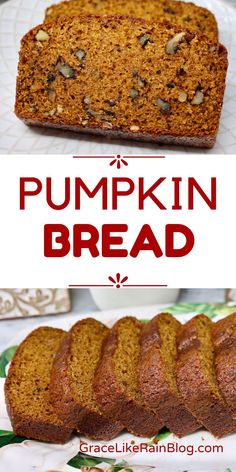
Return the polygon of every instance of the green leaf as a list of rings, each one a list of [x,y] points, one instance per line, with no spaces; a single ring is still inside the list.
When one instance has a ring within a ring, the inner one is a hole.
[[[234,306],[229,306],[226,304],[207,304],[203,303],[187,304],[183,303],[181,304],[176,304],[168,308],[167,309],[168,312],[175,315],[188,314],[194,313],[199,314],[203,313],[207,315],[208,317],[212,319],[219,315],[224,316],[226,316],[235,312],[236,311],[236,307]]]
[[[232,472],[232,470],[228,468],[223,472]]]
[[[5,436],[12,436],[13,434],[13,432],[11,431],[0,430],[0,437]]]
[[[23,437],[16,436],[13,432],[9,431],[0,430],[0,448],[10,444],[19,443],[20,443],[27,439]]]
[[[148,444],[149,446],[153,445],[153,443],[159,442],[165,439],[171,435],[171,432],[165,427],[161,429],[157,435],[153,437],[153,438]]]
[[[6,376],[6,367],[9,363],[13,357],[15,353],[18,346],[14,346],[7,348],[0,356],[0,378],[5,378]]]
[[[90,456],[85,454],[78,453],[75,457],[71,459],[68,463],[69,466],[79,469],[82,467],[86,466],[91,467],[95,466],[104,462],[105,463],[109,464],[114,465],[116,461],[113,459],[108,459]]]
[[[178,303],[179,304],[175,304],[170,307],[165,310],[173,314],[186,314],[190,313],[195,312],[196,308],[196,304]]]
[[[127,462],[123,460],[122,462],[117,464],[113,465],[113,470],[114,472],[118,472],[123,469],[129,467],[129,464]]]
[[[163,428],[162,428],[160,432],[156,435],[154,439],[159,442],[165,439],[171,435],[171,432],[165,427]]]

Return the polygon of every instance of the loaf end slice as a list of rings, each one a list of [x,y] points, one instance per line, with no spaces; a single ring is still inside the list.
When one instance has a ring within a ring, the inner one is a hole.
[[[54,362],[52,371],[50,392],[53,406],[62,420],[71,427],[78,430],[85,435],[93,439],[102,440],[109,440],[119,434],[123,428],[121,424],[111,420],[104,415],[100,410],[96,401],[93,385],[94,376],[100,357],[102,345],[104,339],[109,331],[107,327],[92,318],[88,318],[77,322],[63,340]]]
[[[215,352],[215,365],[217,378],[222,394],[230,409],[234,418],[236,418],[236,315],[235,313],[213,324],[213,340]]]
[[[192,30],[208,36],[214,41],[218,41],[218,29],[216,20],[212,12],[205,8],[197,6],[193,3],[169,0],[162,1],[162,0],[133,0],[104,0],[101,2],[95,2],[92,0],[71,0],[69,1],[64,1],[47,8],[45,15],[45,21],[49,21],[60,16],[77,16],[82,14],[105,15],[125,15],[152,21],[159,21],[157,22],[167,21],[183,28],[187,27]]]
[[[236,422],[232,417],[230,410],[225,401],[220,391],[216,376],[214,361],[214,351],[212,337],[212,322],[204,315],[198,315],[184,325],[178,340],[177,382],[179,390],[187,407],[198,420],[216,437],[223,437],[231,433],[236,430]]]
[[[57,329],[45,327],[37,329],[30,334],[19,347],[16,352],[10,366],[5,384],[5,397],[7,409],[13,428],[14,434],[28,438],[49,442],[58,443],[62,444],[68,441],[72,433],[72,429],[63,423],[59,418],[50,402],[49,389],[51,370],[54,358],[61,342],[65,335],[64,331]]]
[[[128,17],[81,17],[61,17],[52,22],[41,25],[31,31],[22,39],[18,72],[15,113],[27,124],[53,127],[114,137],[168,144],[185,145],[211,148],[214,144],[219,125],[224,93],[227,64],[227,50],[217,43],[212,43],[208,38],[166,23],[155,23]]]
[[[157,415],[148,407],[144,403],[138,383],[138,367],[140,352],[140,336],[142,328],[142,323],[131,317],[125,317],[117,322],[111,330],[104,342],[101,360],[97,370],[94,383],[94,387],[98,404],[103,412],[110,417],[122,422],[129,431],[138,436],[150,437],[158,433],[163,424]]]
[[[141,338],[141,353],[139,367],[139,382],[141,391],[146,404],[156,412],[166,426],[175,434],[180,437],[187,435],[199,429],[200,425],[196,419],[187,408],[183,401],[177,386],[176,377],[177,343],[177,336],[181,333],[182,326],[173,316],[167,313],[163,313],[158,315],[145,325],[142,331]]]

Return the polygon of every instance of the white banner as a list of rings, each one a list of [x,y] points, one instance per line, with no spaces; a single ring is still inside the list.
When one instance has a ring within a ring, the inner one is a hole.
[[[236,156],[189,155],[182,156],[99,156],[93,157],[79,156],[4,156],[0,158],[0,219],[1,223],[0,242],[0,286],[13,287],[119,286],[218,287],[235,286],[236,251],[235,246]]]

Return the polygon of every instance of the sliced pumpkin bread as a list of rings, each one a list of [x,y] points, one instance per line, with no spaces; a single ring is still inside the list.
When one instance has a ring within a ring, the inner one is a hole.
[[[51,22],[40,25],[30,31],[22,38],[18,73],[15,110],[17,116],[29,125],[40,125],[114,137],[169,144],[186,145],[201,147],[213,147],[218,130],[224,94],[227,65],[227,51],[223,46],[188,30],[165,23],[155,23],[135,18],[107,16],[102,17],[90,16],[60,17]]]
[[[138,436],[150,437],[158,433],[163,424],[156,413],[154,412],[144,403],[139,386],[137,372],[140,354],[140,337],[142,329],[142,323],[133,317],[125,317],[115,324],[106,338],[103,347],[102,357],[95,376],[94,387],[96,394],[97,401],[102,411],[108,416],[115,419],[123,424],[132,433]]]
[[[204,315],[197,315],[184,325],[178,338],[177,380],[178,388],[187,407],[198,420],[216,437],[222,437],[236,430],[236,422],[232,417],[230,410],[225,401],[221,393],[217,380],[214,362],[214,350],[212,336],[212,323],[210,319]]]
[[[49,389],[51,370],[55,355],[66,333],[62,330],[47,327],[43,327],[35,330],[28,336],[18,348],[11,363],[8,373],[5,385],[5,398],[8,412],[12,425],[14,434],[28,438],[49,442],[58,443],[64,443],[68,441],[73,430],[61,420],[55,411],[50,401]]]
[[[179,437],[189,434],[197,430],[201,426],[196,419],[187,408],[179,392],[176,381],[176,365],[177,351],[176,340],[182,329],[182,325],[171,315],[167,313],[163,313],[158,315],[147,324],[143,328],[141,336],[141,353],[139,367],[139,383],[142,394],[146,404],[156,412],[166,426]]]
[[[100,358],[102,344],[109,331],[109,329],[101,323],[91,318],[81,320],[74,325],[63,340],[54,362],[51,379],[51,388],[50,386],[52,404],[63,422],[73,428],[78,430],[90,438],[100,440],[109,440],[116,436],[123,429],[122,425],[107,418],[100,410],[98,406],[93,388],[94,375]]]
[[[235,313],[213,324],[213,340],[215,352],[215,364],[217,379],[223,396],[231,410],[235,419],[236,417],[236,315]]]
[[[184,28],[188,28],[206,35],[217,42],[218,36],[218,29],[214,14],[205,8],[198,6],[193,3],[189,3],[181,1],[169,0],[91,0],[66,0],[47,8],[45,16],[45,21],[50,21],[59,16],[77,16],[83,14],[106,15],[124,15],[156,21],[166,21]]]

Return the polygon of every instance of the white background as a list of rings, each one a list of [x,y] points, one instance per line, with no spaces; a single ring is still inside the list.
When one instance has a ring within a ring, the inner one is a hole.
[[[236,157],[228,156],[185,155],[176,157],[168,155],[165,159],[128,159],[129,165],[119,170],[114,166],[110,168],[108,159],[72,159],[72,156],[38,156],[33,158],[29,156],[5,156],[0,159],[0,219],[1,223],[0,242],[0,286],[5,287],[46,287],[64,287],[69,285],[92,284],[107,284],[109,275],[113,276],[118,272],[129,277],[128,284],[166,284],[170,287],[226,287],[235,285],[236,250],[235,245]],[[47,207],[44,190],[39,197],[28,198],[26,205],[27,211],[19,211],[19,176],[24,177],[37,177],[44,181],[46,177],[53,177],[54,200],[60,202],[63,197],[63,186],[65,176],[71,177],[73,194],[73,180],[75,176],[81,176],[90,188],[103,176],[120,176],[133,178],[144,177],[147,187],[161,176],[168,177],[167,182],[162,185],[158,194],[170,209],[173,201],[171,178],[181,176],[186,183],[187,177],[194,177],[206,191],[210,188],[210,177],[217,176],[218,188],[218,211],[211,211],[199,196],[196,200],[196,210],[187,211],[187,195],[184,182],[182,204],[184,209],[180,211],[159,211],[152,202],[148,204],[145,211],[137,211],[137,192],[131,197],[122,199],[119,211],[100,211],[100,198],[93,200],[85,199],[82,211],[75,211],[72,197],[70,207],[62,211],[54,211]],[[195,247],[187,257],[175,259],[157,258],[151,253],[144,253],[136,259],[130,258],[105,259],[101,257],[95,259],[85,252],[81,258],[74,258],[72,253],[66,257],[55,259],[45,259],[43,253],[43,228],[45,223],[63,223],[71,229],[74,224],[87,222],[98,227],[105,223],[125,223],[129,225],[129,231],[124,237],[124,246],[129,249],[137,236],[139,230],[143,224],[150,224],[163,248],[165,224],[181,223],[190,227],[195,235]]]

